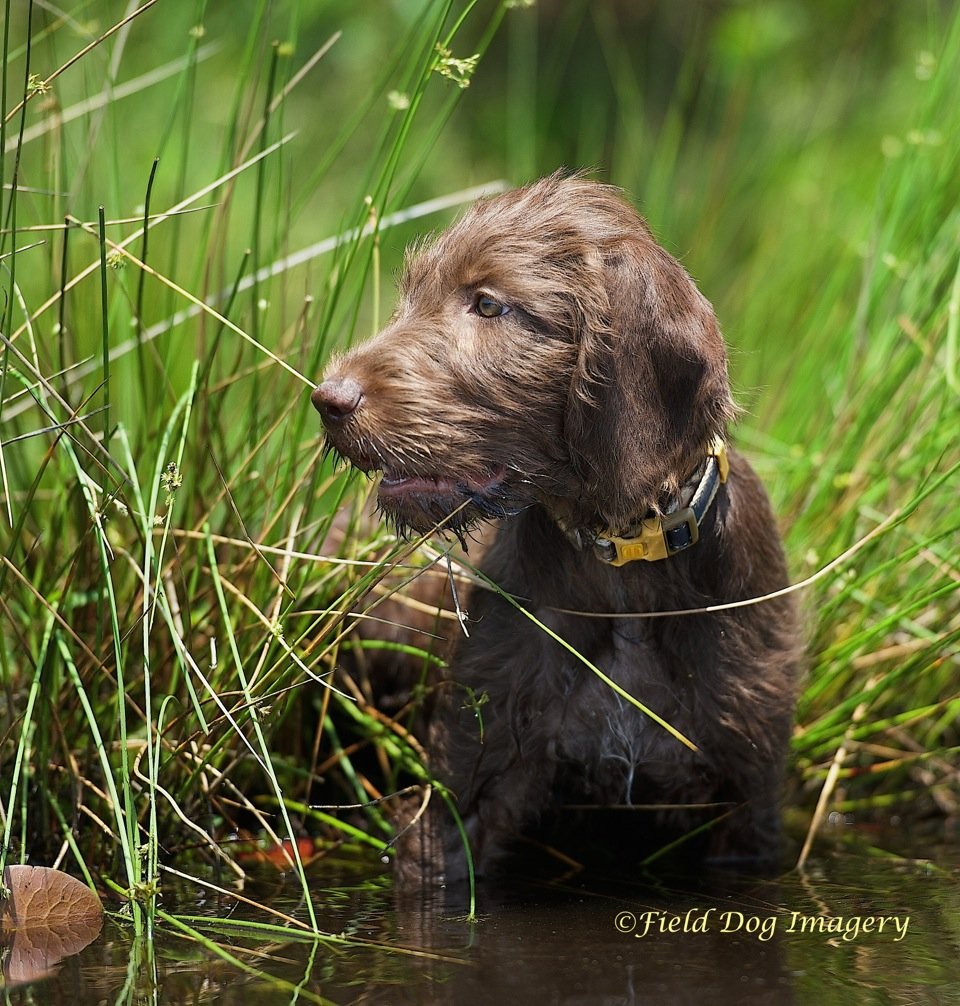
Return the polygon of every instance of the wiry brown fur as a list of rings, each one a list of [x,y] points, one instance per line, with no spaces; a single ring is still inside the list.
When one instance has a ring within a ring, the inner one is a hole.
[[[621,614],[691,608],[765,594],[787,583],[782,549],[764,490],[744,458],[731,451],[731,472],[704,520],[698,544],[673,558],[615,568],[597,558],[588,541],[598,531],[624,532],[650,512],[661,512],[703,460],[706,446],[733,418],[724,347],[712,309],[681,266],[655,242],[645,224],[613,188],[578,177],[553,176],[477,205],[450,229],[408,257],[396,313],[380,334],[333,363],[314,397],[333,449],[363,470],[383,470],[380,506],[401,528],[425,531],[438,522],[460,534],[482,518],[502,518],[481,570],[580,653],[698,745],[693,753],[619,695],[497,593],[477,589],[469,599],[470,637],[457,640],[429,731],[432,768],[454,795],[480,872],[495,862],[512,839],[534,826],[559,804],[713,804],[712,809],[663,811],[657,821],[674,832],[717,817],[701,850],[714,857],[775,858],[778,782],[790,730],[799,647],[793,608],[787,599],[725,612],[648,620],[583,617],[558,610]],[[398,851],[399,875],[407,880],[453,882],[465,876],[466,858],[449,810],[436,797],[427,816],[406,833]],[[477,312],[481,293],[511,308],[490,319]],[[485,697],[477,715],[466,696]]]

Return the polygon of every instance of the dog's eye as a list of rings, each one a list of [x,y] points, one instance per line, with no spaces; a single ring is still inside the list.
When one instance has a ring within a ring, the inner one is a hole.
[[[474,309],[477,314],[485,318],[495,318],[509,313],[510,307],[493,298],[484,294],[479,294],[474,303]]]

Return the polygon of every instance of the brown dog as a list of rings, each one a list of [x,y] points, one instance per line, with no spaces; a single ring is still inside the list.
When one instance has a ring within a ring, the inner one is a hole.
[[[470,637],[457,640],[434,710],[429,740],[432,770],[450,792],[481,873],[517,838],[565,803],[619,806],[659,803],[656,824],[670,836],[699,831],[691,846],[711,857],[771,862],[778,855],[778,786],[790,731],[800,647],[795,615],[789,598],[718,612],[642,619],[630,615],[691,609],[763,595],[788,583],[781,543],[765,492],[746,460],[723,444],[734,410],[728,386],[724,345],[710,304],[615,189],[578,177],[554,176],[478,204],[450,229],[408,257],[396,314],[380,334],[332,363],[313,397],[334,450],[364,472],[381,471],[378,505],[400,531],[426,532],[435,525],[461,536],[481,520],[498,520],[497,534],[482,560],[481,571],[537,620],[492,590],[474,589],[469,599]],[[452,813],[435,797],[428,813],[403,836],[397,860],[402,879],[451,883],[467,875],[467,855]],[[628,698],[666,721],[695,747],[686,745]]]

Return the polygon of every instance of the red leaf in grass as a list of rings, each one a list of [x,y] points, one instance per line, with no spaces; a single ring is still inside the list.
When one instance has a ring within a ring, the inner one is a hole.
[[[259,843],[240,850],[236,854],[237,861],[245,863],[268,863],[283,872],[292,868],[293,858],[292,846],[289,839],[284,839],[280,844],[272,843]],[[320,853],[319,843],[312,839],[300,836],[297,840],[297,847],[300,857],[301,863],[305,866],[314,860]]]

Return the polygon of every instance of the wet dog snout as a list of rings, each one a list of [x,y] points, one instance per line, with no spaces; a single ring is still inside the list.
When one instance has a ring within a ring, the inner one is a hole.
[[[332,377],[322,382],[312,393],[311,401],[320,414],[326,428],[333,428],[342,424],[355,413],[363,397],[363,387],[352,377]]]

